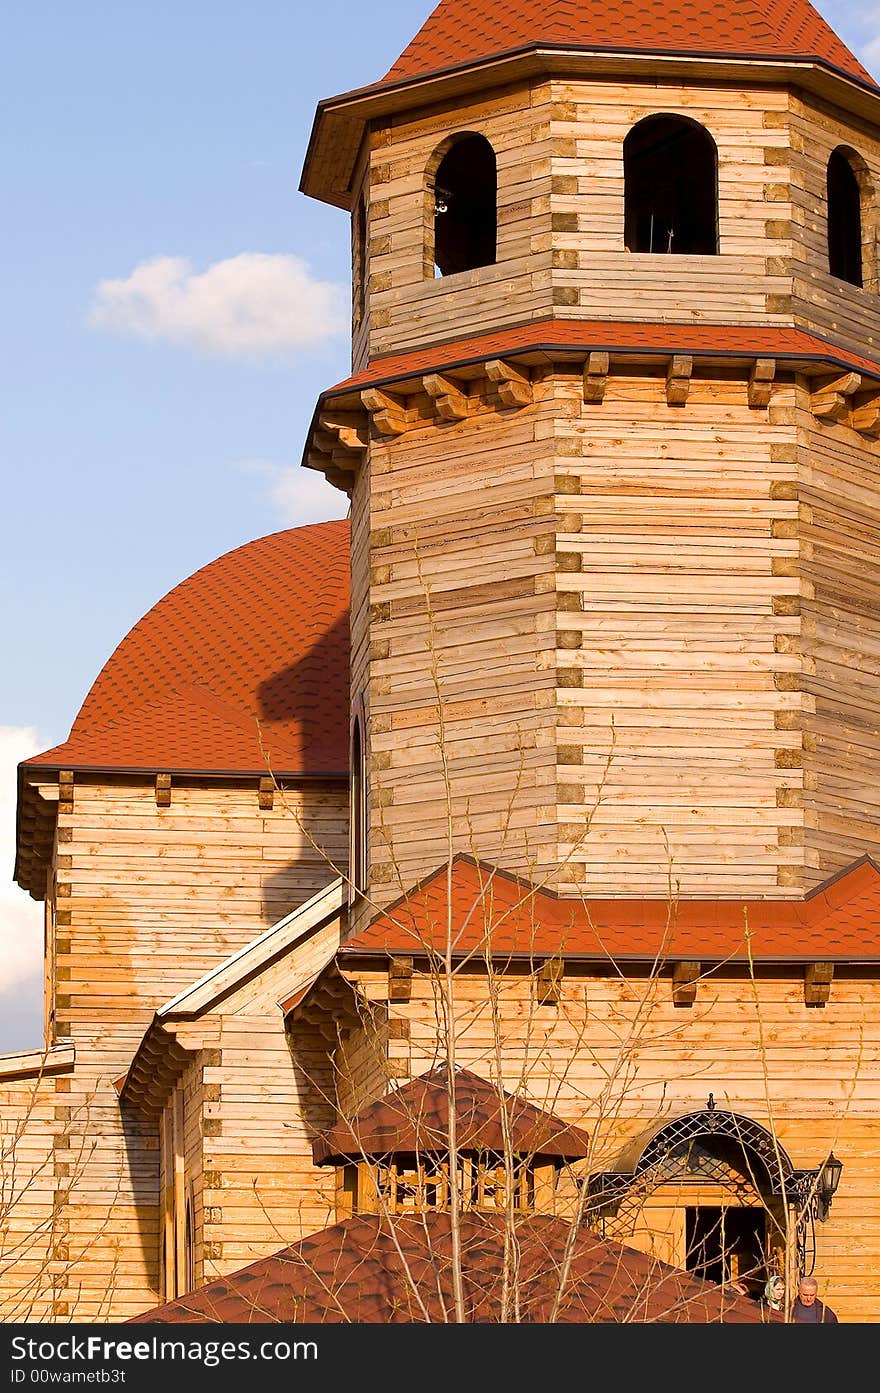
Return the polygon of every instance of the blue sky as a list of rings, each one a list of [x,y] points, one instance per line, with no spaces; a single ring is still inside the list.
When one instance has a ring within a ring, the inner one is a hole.
[[[307,200],[297,188],[316,101],[374,80],[386,71],[432,8],[430,0],[384,0],[380,7],[341,0],[306,6],[293,0],[154,1],[149,7],[81,0],[75,4],[7,1],[0,67],[0,123],[5,213],[0,222],[0,458],[5,506],[2,513],[2,678],[0,692],[0,1052],[39,1041],[37,907],[10,891],[14,762],[62,739],[100,665],[130,626],[175,583],[227,549],[282,526],[343,514],[339,495],[295,467],[317,392],[347,373],[348,226],[344,213]],[[879,69],[880,0],[874,5],[821,4],[819,8],[868,65]],[[240,310],[256,294],[265,310],[249,339]],[[277,307],[267,326],[266,301]]]

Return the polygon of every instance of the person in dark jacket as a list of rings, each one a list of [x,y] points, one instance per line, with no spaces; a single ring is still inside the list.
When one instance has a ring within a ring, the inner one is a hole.
[[[831,1307],[819,1300],[817,1293],[818,1285],[815,1277],[807,1276],[800,1279],[798,1286],[798,1292],[791,1310],[791,1319],[793,1323],[839,1323],[838,1317]]]

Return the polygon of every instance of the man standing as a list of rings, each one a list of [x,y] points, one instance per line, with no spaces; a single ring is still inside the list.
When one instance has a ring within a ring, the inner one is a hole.
[[[817,1298],[818,1283],[814,1277],[807,1276],[800,1279],[798,1286],[798,1292],[791,1309],[791,1319],[793,1323],[839,1323],[838,1317],[830,1307]]]

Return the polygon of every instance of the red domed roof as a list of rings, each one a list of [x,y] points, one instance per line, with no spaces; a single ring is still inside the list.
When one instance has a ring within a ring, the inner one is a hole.
[[[283,531],[252,541],[218,558],[175,587],[136,624],[108,660],[84,701],[66,742],[29,761],[29,765],[156,772],[347,776],[349,730],[349,530],[347,522],[330,522]]]

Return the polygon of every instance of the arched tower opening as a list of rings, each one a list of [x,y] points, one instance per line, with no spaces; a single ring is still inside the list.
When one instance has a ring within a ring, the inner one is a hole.
[[[435,153],[428,168],[428,242],[426,268],[430,275],[442,277],[494,264],[496,259],[497,221],[497,162],[493,147],[485,137],[476,133],[462,133],[443,143]]]
[[[826,173],[828,258],[830,275],[862,288],[872,276],[871,257],[866,255],[868,231],[871,223],[869,213],[873,206],[873,189],[865,161],[853,150],[842,146],[834,150],[829,159]]]
[[[625,245],[630,252],[710,255],[718,253],[718,192],[717,147],[709,132],[695,121],[675,115],[659,114],[644,118],[628,132],[623,149],[625,189]]]

